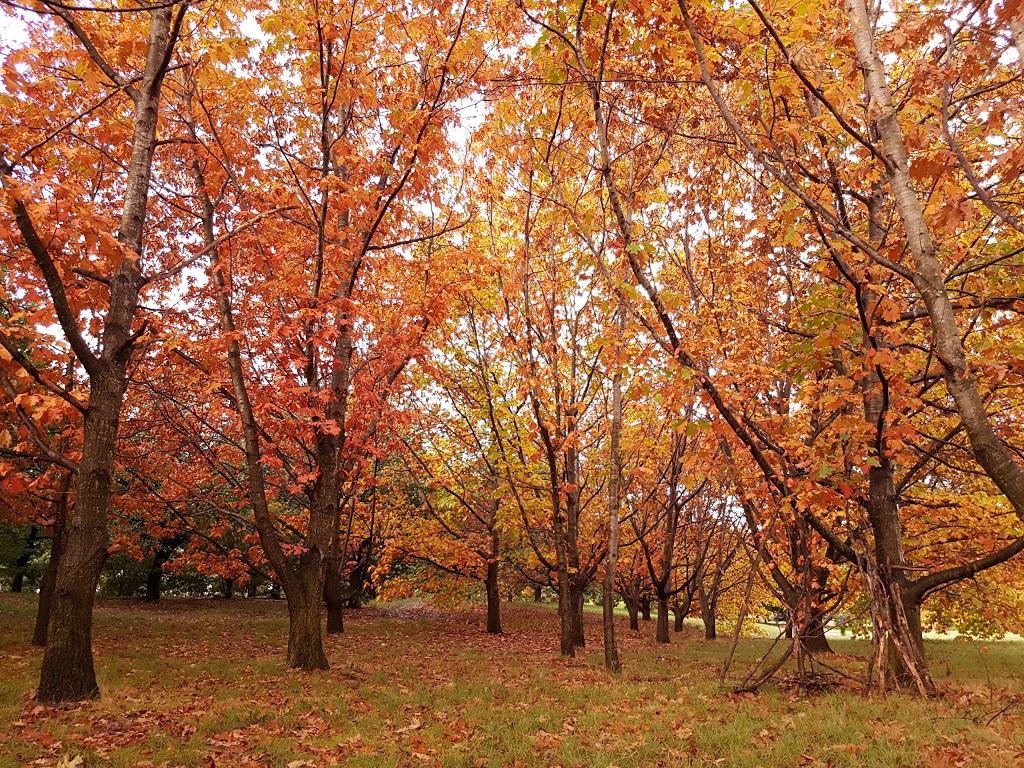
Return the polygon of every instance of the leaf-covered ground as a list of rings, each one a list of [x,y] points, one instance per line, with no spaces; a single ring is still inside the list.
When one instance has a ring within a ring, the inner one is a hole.
[[[332,669],[321,675],[298,674],[284,668],[285,605],[269,601],[165,601],[153,607],[133,601],[100,601],[94,641],[103,699],[64,709],[43,708],[31,700],[42,652],[27,644],[35,602],[30,596],[0,595],[0,767],[27,765],[196,766],[527,766],[930,766],[1024,766],[1024,645],[1017,643],[932,642],[928,651],[944,694],[938,700],[918,701],[900,696],[868,698],[849,689],[802,698],[786,688],[766,688],[759,695],[727,693],[715,679],[729,640],[707,643],[689,633],[666,648],[653,643],[653,626],[645,623],[639,636],[621,627],[625,671],[621,679],[610,679],[601,666],[599,615],[589,615],[587,654],[569,663],[557,658],[556,616],[549,607],[517,606],[505,609],[506,636],[486,636],[479,612],[446,614],[424,608],[369,608],[347,614],[347,633],[327,640]],[[735,669],[742,673],[767,647],[767,640],[742,640]],[[866,644],[837,640],[840,665],[858,669]]]

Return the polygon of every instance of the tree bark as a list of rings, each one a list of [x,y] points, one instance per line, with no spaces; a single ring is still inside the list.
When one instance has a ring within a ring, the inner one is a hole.
[[[651,609],[652,597],[649,595],[644,595],[639,598],[639,608],[643,621],[651,621]]]
[[[501,597],[499,587],[499,564],[496,559],[492,559],[487,564],[486,584],[485,582],[487,601],[487,626],[486,631],[491,634],[502,634],[500,614]]]
[[[620,363],[617,359],[612,381],[612,415],[610,441],[608,501],[609,526],[602,599],[604,654],[605,668],[614,673],[622,672],[616,639],[614,613],[616,573],[619,555],[619,536],[621,465],[622,393],[622,372]],[[622,343],[626,319],[625,308],[621,303],[617,310],[616,325],[617,334],[616,352]]]
[[[668,597],[659,595],[657,601],[657,614],[656,637],[656,642],[665,644],[670,643],[669,616]]]
[[[709,596],[703,588],[698,590],[698,596],[702,619],[705,630],[705,640],[717,640],[717,598],[714,596]]]
[[[323,648],[321,632],[321,607],[322,584],[320,590],[307,589],[302,593],[290,595],[287,601],[289,616],[288,661],[290,667],[306,670],[327,669],[328,663]],[[315,583],[317,569],[313,568],[307,574]],[[311,592],[314,596],[312,600],[302,598]]]
[[[162,566],[155,558],[147,574],[147,577],[144,596],[144,601],[149,602],[155,602],[159,600],[161,596]]]
[[[340,634],[344,632],[344,592],[341,573],[342,560],[347,557],[347,553],[341,553],[341,508],[339,503],[336,513],[336,519],[332,529],[330,545],[330,555],[328,559],[325,575],[324,598],[327,614],[327,620],[326,631],[328,635],[335,634]],[[346,549],[348,544],[348,536],[345,540]],[[351,512],[349,518],[349,528],[351,525]]]
[[[560,625],[560,655],[566,658],[571,658],[575,656],[575,645],[572,632],[572,601],[567,570],[563,562],[559,564],[558,581],[558,610]]]
[[[817,614],[809,619],[806,625],[802,628],[801,641],[803,648],[813,654],[819,655],[826,654],[832,654],[833,650],[828,641],[824,622],[824,618],[821,614]]]
[[[69,471],[62,479],[55,506],[55,513],[49,560],[40,585],[39,599],[33,635],[32,644],[41,647],[47,646],[48,628],[50,619],[52,600],[59,564],[63,553],[65,532],[68,514],[68,497],[73,476]]]
[[[39,528],[37,525],[32,525],[24,542],[24,550],[15,563],[15,573],[12,579],[11,590],[14,594],[23,592],[24,578],[24,571],[31,560],[32,555],[35,549]]]
[[[42,702],[58,703],[99,697],[91,649],[92,611],[100,574],[107,555],[107,510],[119,419],[125,382],[124,378],[105,372],[94,378],[86,417],[82,457],[77,486],[75,514],[71,517],[65,533],[65,550],[57,565],[57,576],[51,602],[50,618],[37,698]]]
[[[583,617],[584,592],[583,587],[570,578],[570,628],[572,644],[576,647],[585,647],[585,637]]]
[[[328,635],[344,633],[344,609],[345,599],[342,581],[339,571],[339,566],[337,560],[330,560],[325,574],[324,601],[326,605],[327,617],[326,631]]]

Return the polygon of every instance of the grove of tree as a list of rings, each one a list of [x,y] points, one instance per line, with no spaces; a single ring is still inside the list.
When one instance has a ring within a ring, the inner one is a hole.
[[[774,612],[786,637],[785,652],[750,683],[754,688],[789,660],[829,663],[828,628],[839,625],[872,638],[864,687],[935,693],[922,638],[928,628],[979,636],[1024,633],[1024,398],[1024,3],[1017,0],[706,1],[249,0],[2,0],[0,52],[0,579],[41,594],[33,643],[45,647],[37,698],[50,703],[99,696],[90,638],[96,590],[158,598],[165,583],[190,594],[280,593],[289,608],[288,665],[310,671],[329,667],[322,634],[344,632],[344,613],[366,600],[421,596],[443,604],[485,599],[487,632],[500,633],[503,600],[548,594],[557,600],[562,656],[585,646],[584,603],[603,602],[605,664],[620,670],[613,609],[623,603],[635,630],[654,608],[658,643],[699,617],[707,640],[738,635]]]

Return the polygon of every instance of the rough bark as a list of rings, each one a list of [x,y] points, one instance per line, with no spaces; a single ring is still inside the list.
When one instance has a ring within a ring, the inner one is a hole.
[[[313,592],[313,600],[303,600],[302,595],[312,592],[312,587],[300,593],[292,593],[287,602],[289,615],[288,662],[290,667],[306,670],[327,669],[328,665],[322,642],[321,629],[321,591]],[[318,568],[311,568],[307,573],[307,577],[311,577],[315,585]]]
[[[335,634],[344,633],[344,591],[341,570],[341,565],[348,552],[342,553],[341,530],[341,510],[340,504],[336,511],[336,519],[332,527],[330,546],[330,555],[326,564],[324,591],[324,601],[326,606],[327,616],[326,631],[328,635]],[[348,522],[350,536],[352,517],[350,511]],[[349,542],[348,534],[343,545],[346,550]]]

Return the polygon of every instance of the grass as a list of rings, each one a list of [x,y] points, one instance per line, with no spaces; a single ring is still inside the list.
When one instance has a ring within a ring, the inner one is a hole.
[[[569,767],[694,766],[1024,766],[1024,644],[932,641],[927,649],[943,695],[927,702],[899,695],[868,697],[850,688],[802,698],[787,688],[767,687],[758,695],[731,693],[715,679],[729,641],[703,642],[690,627],[668,647],[653,643],[653,625],[645,622],[639,635],[619,625],[625,672],[616,680],[602,669],[599,616],[587,614],[589,647],[579,659],[564,662],[557,657],[557,619],[550,607],[514,606],[504,611],[505,636],[486,636],[481,612],[441,613],[429,609],[377,607],[347,614],[346,634],[327,639],[332,670],[321,674],[295,673],[284,667],[287,622],[283,604],[267,601],[164,601],[155,607],[128,601],[99,601],[94,638],[101,700],[59,709],[40,707],[32,699],[42,652],[27,644],[35,604],[30,596],[0,595],[0,768],[25,765],[54,766],[81,756],[83,766],[318,766]],[[835,639],[839,665],[860,670],[866,642]],[[770,643],[754,637],[741,642],[734,670],[744,674]]]

